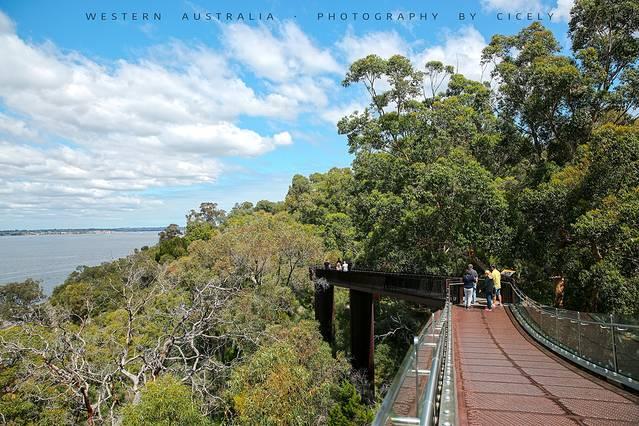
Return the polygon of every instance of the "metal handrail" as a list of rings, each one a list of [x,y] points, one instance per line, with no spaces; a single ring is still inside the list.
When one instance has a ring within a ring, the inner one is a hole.
[[[446,275],[425,273],[409,272],[389,272],[370,269],[365,269],[354,266],[353,269],[349,269],[348,271],[340,271],[343,272],[362,272],[374,274],[387,275],[396,275],[409,276],[420,277],[437,278],[446,279],[451,278]],[[312,268],[321,270],[325,269],[323,265],[315,265],[310,267]],[[336,270],[332,268],[328,270]]]
[[[372,424],[375,425],[385,425],[390,415],[394,403],[399,393],[402,384],[407,376],[414,361],[415,343],[413,343],[407,352],[391,384]],[[422,328],[418,334],[420,336],[429,331],[433,321],[433,316],[433,314]]]
[[[446,353],[443,362],[442,374],[440,379],[441,385],[441,390],[438,423],[446,426],[457,425],[457,419],[456,381],[455,374],[453,369],[454,365],[453,352],[454,339],[452,337],[452,318],[449,316],[446,339]]]
[[[432,418],[437,392],[437,384],[442,375],[442,353],[445,343],[445,336],[449,335],[450,329],[450,303],[447,303],[443,310],[439,311],[440,315],[436,317],[437,312],[432,315],[427,324],[423,327],[406,354],[399,369],[392,382],[372,424],[379,426],[387,424],[389,420],[394,424],[433,424],[429,422],[425,423],[421,422],[421,418]],[[425,387],[425,392],[421,393],[421,397],[416,405],[416,417],[392,417],[392,410],[402,385],[408,377],[411,372],[415,374],[416,398],[420,395],[419,383],[418,350],[425,345],[433,346],[432,353],[431,369],[424,373],[428,375],[428,381]],[[429,337],[433,337],[437,329],[441,330],[436,341],[425,342]]]
[[[438,415],[437,408],[437,399],[440,395],[438,391],[441,391],[440,383],[442,376],[442,363],[444,361],[444,352],[446,344],[447,336],[449,336],[450,315],[450,301],[448,301],[445,309],[446,321],[446,328],[442,330],[435,349],[433,352],[433,358],[431,362],[431,373],[428,382],[426,386],[426,390],[423,394],[417,407],[421,408],[418,413],[420,425],[429,425],[434,424]]]
[[[583,312],[564,309],[559,309],[548,305],[542,304],[529,297],[518,288],[514,282],[509,282],[513,290],[521,299],[526,300],[526,302],[538,308],[543,311],[546,310],[555,310],[555,314],[549,313],[549,315],[553,317],[557,316],[557,318],[562,319],[574,320],[574,317],[559,315],[559,312],[575,312],[579,317]],[[639,329],[639,325],[620,323],[587,320],[579,319],[579,320],[583,325],[587,324],[592,325],[599,325],[608,327],[613,326],[618,327]]]
[[[619,365],[619,350],[617,341],[618,333],[624,333],[632,341],[632,333],[639,333],[639,326],[628,324],[615,323],[611,314],[609,322],[582,320],[582,312],[563,310],[563,312],[573,312],[573,316],[559,315],[560,310],[537,302],[527,296],[514,282],[509,282],[515,297],[511,309],[519,323],[537,340],[557,353],[595,373],[639,391],[639,374],[630,367],[630,371],[621,369]],[[602,343],[595,338],[588,341],[607,351],[610,355],[597,356],[585,351],[582,333],[582,326],[597,326],[610,332],[610,339],[606,338]],[[560,339],[559,328],[560,320],[567,320],[572,324],[577,324],[577,339],[576,346],[565,339]],[[548,331],[548,324],[543,319],[544,317],[555,318],[554,334]],[[534,318],[526,308],[530,308],[539,314],[539,322]],[[636,355],[630,358],[629,364],[635,365],[638,361]]]

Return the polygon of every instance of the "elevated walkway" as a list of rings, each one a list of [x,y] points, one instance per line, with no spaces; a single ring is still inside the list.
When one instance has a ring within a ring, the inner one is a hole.
[[[462,294],[458,278],[362,271],[347,272],[312,269],[311,274],[316,286],[315,300],[316,316],[325,339],[331,342],[333,315],[333,285],[350,288],[352,362],[354,367],[365,370],[371,383],[374,376],[374,302],[379,295],[409,300],[433,307],[436,311],[426,325],[419,331],[385,397],[374,421],[373,425],[572,425],[639,425],[639,326],[615,323],[613,317],[563,310],[539,304],[525,295],[509,277],[502,276],[502,295],[507,305],[486,312],[480,305],[468,311],[460,306]]]
[[[639,399],[630,393],[574,366],[536,343],[518,324],[507,308],[497,308],[490,312],[479,309],[466,310],[456,306],[452,312],[454,347],[454,366],[456,377],[459,424],[480,425],[622,425],[639,424]]]

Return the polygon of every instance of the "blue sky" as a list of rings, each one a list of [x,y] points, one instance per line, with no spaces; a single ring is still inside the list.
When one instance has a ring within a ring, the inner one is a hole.
[[[292,176],[348,166],[351,161],[344,138],[336,133],[337,118],[366,106],[366,97],[360,87],[342,88],[340,82],[352,61],[372,52],[384,57],[397,53],[408,56],[418,68],[430,59],[447,62],[471,78],[489,80],[489,72],[479,65],[481,50],[495,33],[510,34],[530,24],[526,14],[539,15],[565,47],[570,0],[386,1],[244,1],[240,3],[228,1],[63,1],[0,0],[0,145],[0,229],[68,227],[161,226],[174,222],[183,225],[185,212],[205,201],[215,201],[228,210],[238,201],[283,200]],[[162,14],[159,21],[141,19],[143,12]],[[98,13],[98,21],[86,20],[86,13]],[[517,13],[525,19],[507,19]],[[422,13],[429,14],[426,20],[416,18]],[[100,13],[106,13],[107,21],[99,20]],[[118,20],[111,20],[111,13],[118,13]],[[130,20],[135,11],[139,20]],[[207,11],[213,19],[205,21]],[[198,12],[203,20],[193,19]]]

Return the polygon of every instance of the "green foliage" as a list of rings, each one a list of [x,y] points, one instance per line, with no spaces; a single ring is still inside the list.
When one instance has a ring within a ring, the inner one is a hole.
[[[281,202],[275,202],[267,200],[259,200],[256,204],[253,211],[262,211],[273,214],[281,212],[285,210],[284,202],[280,201]]]
[[[40,283],[31,279],[28,279],[22,282],[12,282],[0,286],[0,319],[12,321],[23,319],[33,308],[36,304],[42,301],[44,297]]]
[[[358,246],[356,236],[356,229],[351,218],[345,213],[337,212],[339,213],[327,213],[324,217],[322,229],[322,233],[326,248],[337,252],[340,259],[353,259],[356,255],[358,251]],[[331,259],[335,261],[338,259]]]
[[[639,81],[637,77],[637,60],[639,56],[639,40],[636,35],[639,28],[639,6],[635,0],[577,0],[573,8],[569,25],[569,34],[572,40],[572,48],[576,57],[580,60],[584,76],[589,86],[590,112],[594,122],[604,122],[608,120],[616,124],[627,124],[636,118],[639,101]]]
[[[239,424],[295,424],[324,423],[333,404],[331,389],[348,370],[344,360],[337,360],[332,357],[330,347],[322,341],[315,322],[302,321],[292,327],[275,327],[271,329],[272,340],[258,349],[245,363],[233,371],[229,385],[228,395],[232,402]]]
[[[182,235],[182,232],[179,226],[175,224],[169,224],[164,230],[159,233],[159,239],[160,243],[164,242],[164,241],[173,239],[178,237]]]
[[[184,240],[185,240],[187,246],[192,242],[196,240],[202,240],[207,241],[212,238],[216,231],[216,227],[212,224],[208,222],[196,222],[192,221],[187,224]]]
[[[549,178],[535,187],[527,188],[515,197],[521,216],[513,253],[521,267],[523,276],[530,280],[550,284],[549,275],[561,275],[567,279],[566,304],[572,308],[591,311],[611,312],[626,316],[637,315],[637,309],[630,293],[638,272],[636,264],[629,259],[636,258],[637,238],[632,231],[636,226],[635,204],[636,192],[639,185],[639,131],[637,127],[606,125],[596,130],[586,145],[581,146],[574,160],[550,174]],[[621,279],[613,278],[612,271],[619,271]],[[601,261],[605,266],[606,274],[601,274]]]
[[[221,225],[225,221],[226,217],[226,212],[223,210],[218,208],[217,203],[208,202],[200,203],[199,211],[193,210],[186,216],[187,223],[200,222],[210,223],[213,227],[217,227]]]
[[[254,212],[254,205],[250,202],[246,201],[241,203],[236,203],[230,212],[228,216],[230,218],[237,216],[249,215]]]
[[[194,401],[190,389],[174,377],[170,375],[164,375],[154,381],[147,383],[141,391],[141,401],[137,404],[130,403],[123,408],[123,424],[133,426],[204,426],[214,424],[198,410],[199,405],[197,401]]]
[[[332,396],[336,404],[330,409],[328,421],[328,425],[333,426],[360,426],[369,425],[373,421],[375,412],[371,407],[367,407],[362,401],[359,393],[353,384],[347,381],[343,381],[339,386],[334,386],[332,390]]]
[[[323,225],[326,214],[338,212],[349,214],[351,193],[354,184],[351,169],[332,168],[326,173],[315,173],[306,178],[300,175],[295,175],[286,197],[285,205],[289,212],[300,219],[304,223]]]
[[[285,201],[286,208],[292,215],[303,223],[317,225],[321,233],[324,245],[330,253],[330,261],[336,262],[338,258],[354,260],[359,251],[355,225],[352,220],[353,208],[352,204],[354,183],[353,176],[350,169],[342,169],[334,168],[325,173],[314,173],[307,178],[300,175],[294,176]]]
[[[65,389],[52,385],[49,380],[29,368],[29,357],[14,351],[7,352],[0,347],[0,411],[3,424],[10,425],[74,425],[73,414],[67,400],[63,395]],[[0,342],[25,341],[29,338],[24,335],[22,326],[13,326],[0,330]]]
[[[150,251],[141,252],[131,257],[93,267],[80,266],[74,272],[70,274],[65,283],[55,288],[49,301],[51,305],[65,309],[75,322],[119,307],[122,302],[122,295],[118,292],[126,278],[127,273],[133,265],[141,270],[141,280],[143,284],[152,283],[156,278],[158,273],[157,264],[149,258]]]
[[[157,247],[157,251],[155,254],[155,260],[159,263],[166,263],[187,255],[188,239],[179,237],[173,237],[173,238],[161,240]]]
[[[573,226],[574,237],[584,249],[575,253],[578,257],[570,263],[578,265],[581,261],[581,268],[573,268],[569,272],[574,278],[573,284],[568,293],[573,300],[582,302],[578,306],[593,312],[611,312],[623,317],[639,317],[639,308],[636,303],[636,296],[639,286],[638,266],[636,261],[639,257],[639,185],[634,190],[621,193],[619,196],[612,195],[603,200],[601,207],[589,211],[577,219]]]
[[[301,307],[299,302],[290,288],[267,283],[255,289],[251,288],[242,290],[220,315],[226,319],[226,330],[237,336],[249,336],[249,339],[240,338],[233,341],[233,346],[238,350],[249,353],[255,351],[257,343],[262,341],[264,330],[273,325],[291,326],[300,320],[307,311]]]
[[[495,35],[483,53],[483,63],[495,63],[493,76],[498,78],[500,82],[498,101],[499,114],[507,126],[518,129],[532,143],[535,162],[547,157],[559,162],[566,162],[574,154],[578,141],[587,135],[590,128],[582,113],[587,105],[587,87],[574,60],[568,57],[559,55],[559,45],[550,31],[538,23],[534,23],[514,36]]]

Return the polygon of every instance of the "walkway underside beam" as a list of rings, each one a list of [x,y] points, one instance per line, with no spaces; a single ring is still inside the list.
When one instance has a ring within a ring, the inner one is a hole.
[[[315,277],[324,279],[330,284],[372,294],[406,300],[428,306],[435,309],[443,308],[446,298],[446,278],[424,275],[400,274],[392,274],[363,271],[352,271],[346,272],[317,268],[315,272]]]

